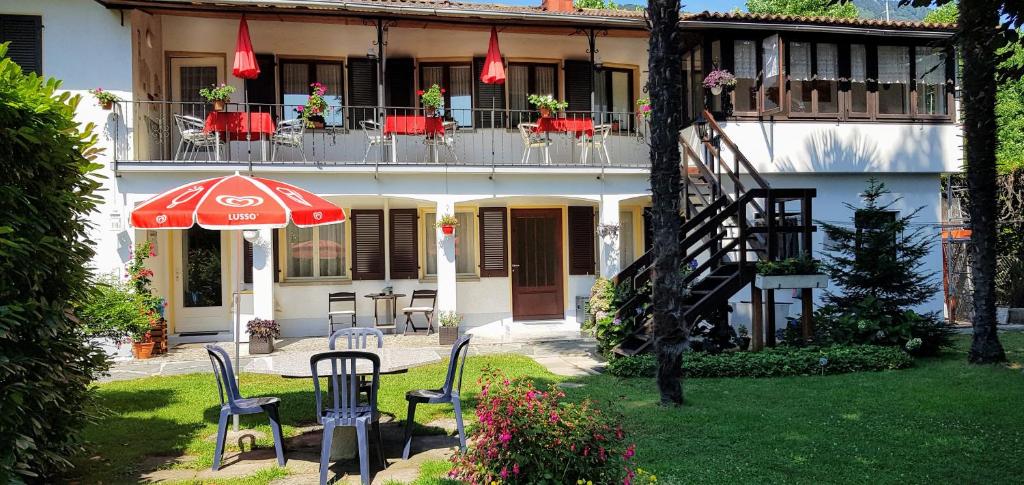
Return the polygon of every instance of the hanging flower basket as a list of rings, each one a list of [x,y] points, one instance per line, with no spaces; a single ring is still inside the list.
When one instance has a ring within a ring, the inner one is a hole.
[[[155,343],[153,342],[133,342],[132,347],[132,352],[136,359],[148,359],[152,357]]]
[[[458,224],[458,221],[453,214],[447,214],[440,217],[437,222],[437,226],[441,229],[443,234],[446,236],[450,236],[454,234],[455,228]]]
[[[733,88],[737,83],[735,76],[727,70],[721,69],[713,69],[703,80],[703,86],[711,91],[712,95],[716,96],[721,94],[725,88]]]
[[[112,110],[114,103],[122,100],[112,93],[104,90],[101,88],[96,88],[89,91],[97,100],[100,107],[104,110]]]
[[[447,236],[453,235],[455,230],[455,226],[453,225],[441,225],[442,233]]]

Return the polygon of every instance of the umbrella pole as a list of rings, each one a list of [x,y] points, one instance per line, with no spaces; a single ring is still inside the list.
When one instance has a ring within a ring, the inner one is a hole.
[[[251,155],[251,138],[252,120],[247,97],[247,83],[245,79],[243,79],[243,96],[244,108],[247,118],[247,130],[246,134],[247,142],[247,156],[249,175],[253,176],[253,171]],[[262,139],[261,141],[261,147],[262,145]]]
[[[240,335],[240,314],[242,269],[241,267],[244,262],[244,245],[240,241],[236,246],[240,251],[234,259],[236,260],[235,268],[234,287],[234,314],[233,329],[235,378],[237,389],[240,382]],[[233,415],[233,427],[236,432],[239,430],[239,415]],[[234,232],[238,232],[238,239],[241,240],[241,233],[237,231]]]

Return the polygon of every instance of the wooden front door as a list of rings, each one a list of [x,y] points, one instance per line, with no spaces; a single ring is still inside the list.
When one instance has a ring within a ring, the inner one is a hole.
[[[561,209],[511,209],[511,253],[513,312],[514,319],[559,319],[564,317]]]

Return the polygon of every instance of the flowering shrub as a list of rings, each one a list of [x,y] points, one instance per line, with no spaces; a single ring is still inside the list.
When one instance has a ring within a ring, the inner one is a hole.
[[[235,92],[235,87],[222,83],[218,86],[214,85],[210,88],[202,88],[198,91],[200,95],[209,102],[218,101],[222,101],[226,102],[230,101],[230,95]]]
[[[305,105],[296,107],[295,109],[308,128],[314,128],[314,118],[318,121],[322,121],[322,117],[327,111],[329,106],[325,97],[326,93],[326,86],[318,82],[310,83],[311,93],[308,97]]]
[[[645,119],[649,119],[652,109],[649,97],[645,96],[641,98],[636,101],[637,109],[637,113],[638,117]]]
[[[280,326],[275,320],[271,319],[270,320],[258,318],[255,318],[247,322],[247,331],[251,338],[264,339],[272,339],[280,337]]]
[[[554,386],[547,391],[536,390],[530,380],[506,378],[500,371],[487,369],[481,379],[482,389],[476,411],[479,422],[467,450],[452,457],[454,465],[450,477],[474,484],[564,484],[569,483],[636,484],[632,462],[635,454],[635,445],[627,444],[623,430],[587,400],[577,404],[559,402],[565,395]]]
[[[721,69],[714,69],[703,79],[703,86],[709,89],[721,86],[722,87],[734,87],[737,83],[735,76],[727,70]]]
[[[446,91],[434,83],[428,90],[418,90],[417,93],[420,97],[422,106],[426,109],[431,110],[437,110],[443,105],[443,95]]]
[[[153,294],[151,285],[154,272],[145,265],[146,258],[155,256],[155,250],[152,242],[148,240],[137,244],[131,255],[131,260],[126,268],[126,275],[129,285],[135,294],[139,296],[144,306],[145,312],[150,324],[155,325],[161,321],[166,303],[163,299]],[[137,342],[145,342],[151,340],[148,330],[141,340],[133,339]]]
[[[551,95],[546,95],[530,94],[528,97],[528,102],[541,110],[545,109],[553,112],[563,110],[567,108],[568,104],[566,101],[557,100]]]

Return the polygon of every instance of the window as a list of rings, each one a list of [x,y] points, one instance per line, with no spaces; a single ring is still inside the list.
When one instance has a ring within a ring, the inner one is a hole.
[[[570,206],[567,211],[568,257],[570,275],[594,275],[596,267],[595,248],[597,241],[595,229],[595,215],[594,207],[588,206]]]
[[[837,44],[800,42],[790,42],[788,51],[789,59],[789,112],[794,117],[813,116],[836,117],[839,112],[839,69],[838,48]]]
[[[25,73],[32,72],[42,75],[42,62],[41,17],[26,15],[0,15],[0,43],[10,42],[7,55],[12,61],[20,66]]]
[[[622,211],[620,215],[619,244],[620,270],[625,268],[635,260],[634,253],[633,213],[630,211]]]
[[[783,88],[781,74],[781,48],[779,35],[775,34],[764,39],[760,42],[762,47],[761,64],[763,78],[762,85],[762,99],[761,112],[765,114],[772,114],[782,111],[782,99],[781,94]]]
[[[632,69],[604,68],[596,72],[595,85],[595,105],[596,123],[613,124],[613,133],[623,129],[628,129],[631,118],[630,113],[634,111],[632,78],[633,74]]]
[[[849,83],[847,111],[850,116],[859,117],[865,117],[869,115],[868,97],[869,93],[868,88],[868,53],[865,44],[851,44],[849,47]]]
[[[521,122],[527,122],[533,120],[536,116],[536,109],[529,104],[528,99],[529,94],[550,95],[558,98],[557,66],[553,64],[510,63],[508,68],[506,84],[508,89],[509,106],[513,119],[513,126],[517,126]]]
[[[455,215],[458,225],[454,235],[455,241],[455,253],[456,272],[460,275],[475,275],[476,264],[475,259],[475,218],[472,212],[457,212]],[[436,213],[426,213],[424,219],[425,251],[425,274],[429,276],[437,276],[437,253],[438,245],[437,236]]]
[[[805,42],[790,42],[789,47],[789,85],[790,111],[794,116],[813,113],[812,99],[813,95],[813,80],[811,48],[812,44]]]
[[[904,115],[910,113],[909,102],[910,78],[910,48],[906,46],[878,46],[878,115]]]
[[[349,221],[350,225],[352,245],[352,280],[383,280],[385,276],[384,231],[384,211],[380,209],[353,209],[350,213]]]
[[[689,113],[691,121],[697,119],[705,109],[703,81],[704,75],[702,63],[702,51],[698,48],[694,48],[690,54],[692,61],[692,70],[690,74],[690,83],[688,87],[690,90],[690,102],[687,104],[691,107]]]
[[[342,126],[343,116],[341,108],[343,101],[342,97],[343,89],[342,81],[343,77],[343,66],[341,62],[321,61],[283,60],[280,63],[280,77],[282,101],[285,110],[284,117],[289,118],[299,115],[295,108],[305,105],[311,90],[311,84],[318,82],[324,85],[326,89],[325,98],[329,106],[328,112],[323,116],[325,125],[330,126]]]
[[[734,73],[737,83],[734,90],[734,111],[743,114],[752,114],[757,112],[758,108],[757,61],[755,42],[750,40],[735,40],[734,45]]]
[[[509,276],[508,255],[507,224],[507,209],[503,207],[481,207],[479,210],[480,234],[480,277],[505,277]]]
[[[946,54],[944,49],[933,47],[916,47],[915,63],[917,100],[916,105],[918,115],[948,115],[946,87]]]
[[[473,118],[472,114],[473,100],[473,86],[474,78],[471,64],[421,64],[421,81],[420,86],[423,91],[435,84],[444,89],[442,113],[445,118],[456,121],[459,127],[473,127]]]
[[[345,277],[345,253],[344,224],[335,224],[310,228],[301,228],[291,224],[286,229],[286,240],[285,249],[287,264],[287,278],[318,278]]]

